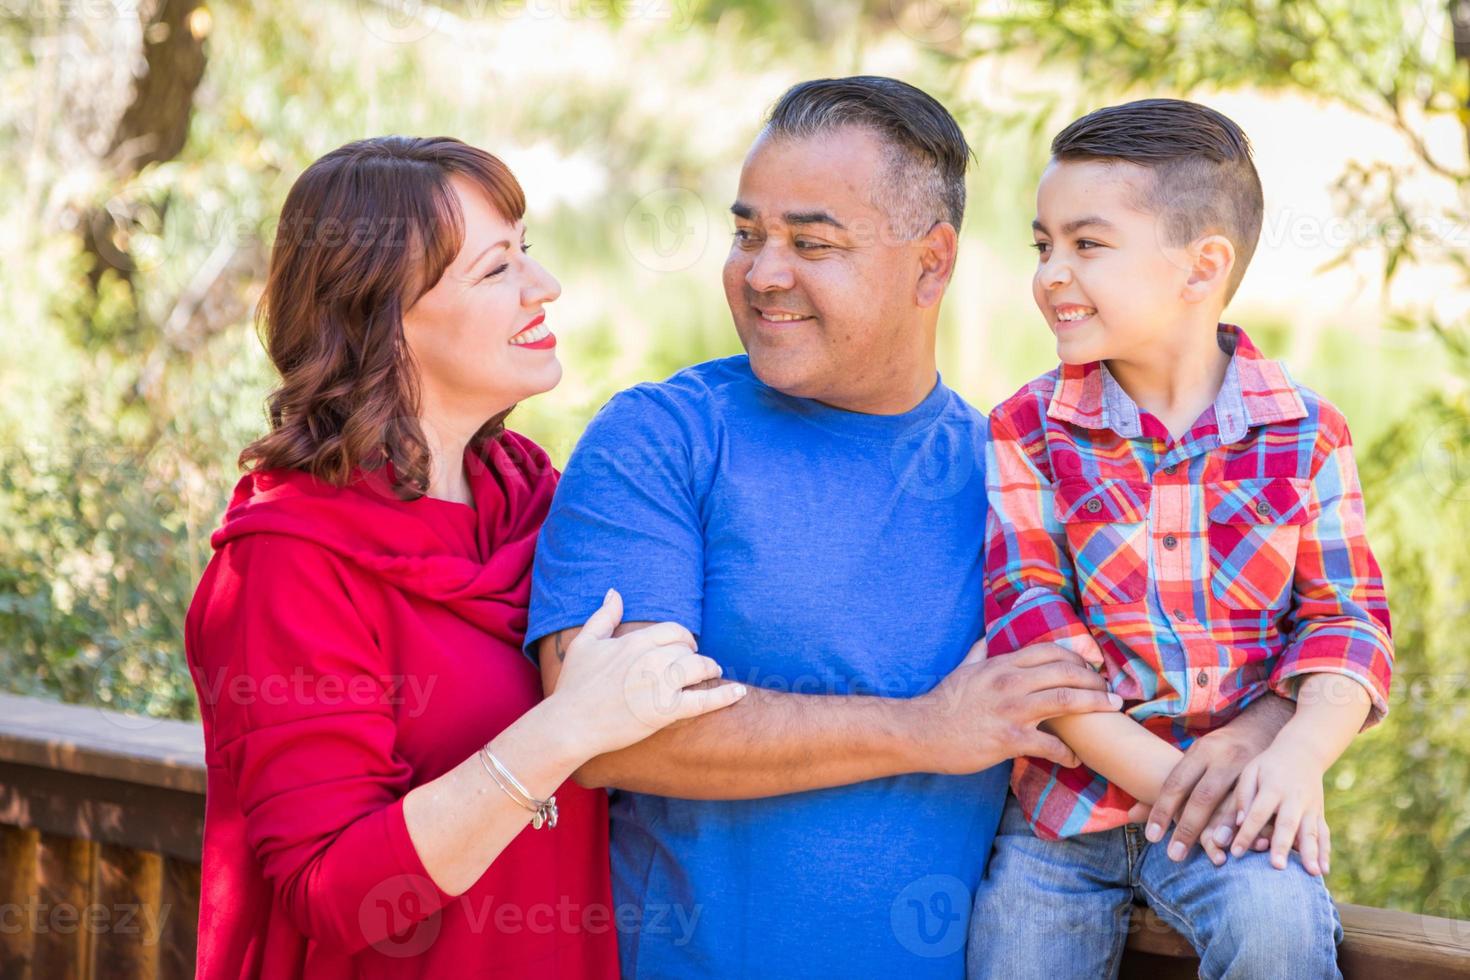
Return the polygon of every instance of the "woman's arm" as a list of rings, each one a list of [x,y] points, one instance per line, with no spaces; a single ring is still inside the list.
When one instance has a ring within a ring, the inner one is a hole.
[[[694,638],[682,627],[669,623],[655,624],[613,639],[623,611],[620,597],[613,591],[567,651],[559,688],[490,741],[488,749],[537,800],[545,800],[589,758],[638,742],[673,722],[726,707],[743,698],[747,688],[736,683],[689,690],[721,676],[716,662],[693,652]],[[497,784],[477,753],[444,775],[409,792],[403,802],[409,836],[427,872],[439,888],[454,896],[468,889],[531,819],[532,812],[514,801]]]

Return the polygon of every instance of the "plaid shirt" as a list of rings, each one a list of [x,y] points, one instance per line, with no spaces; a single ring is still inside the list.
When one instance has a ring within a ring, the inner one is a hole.
[[[1090,633],[1103,653],[1102,671],[1134,720],[1180,748],[1224,724],[1268,690],[1290,699],[1301,676],[1319,671],[1346,674],[1365,684],[1373,704],[1366,728],[1384,716],[1393,658],[1387,605],[1379,569],[1366,541],[1363,504],[1346,421],[1329,403],[1293,382],[1281,365],[1262,356],[1238,327],[1220,325],[1219,344],[1232,358],[1215,404],[1176,442],[1157,418],[1140,411],[1101,362],[1060,368],[1029,384],[993,411],[986,466],[991,509],[985,535],[988,654],[1003,655],[1039,641],[1062,641]],[[1038,758],[1016,760],[1011,786],[1038,837],[1052,839],[1122,826],[1134,799],[1084,766],[1068,769]]]

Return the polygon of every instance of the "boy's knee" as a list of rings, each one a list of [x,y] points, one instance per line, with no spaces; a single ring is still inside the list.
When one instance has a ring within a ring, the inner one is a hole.
[[[1266,887],[1253,890],[1249,896],[1231,896],[1236,900],[1225,902],[1213,929],[1206,931],[1201,958],[1201,975],[1205,977],[1234,978],[1286,977],[1306,979],[1341,977],[1336,965],[1337,923],[1330,900],[1317,882],[1304,882],[1305,887],[1295,887],[1284,880],[1264,883]]]

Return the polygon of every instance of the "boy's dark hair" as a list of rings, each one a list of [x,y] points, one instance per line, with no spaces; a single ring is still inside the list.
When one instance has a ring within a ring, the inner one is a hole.
[[[1097,110],[1069,124],[1052,140],[1052,158],[1062,161],[1122,161],[1149,168],[1154,178],[1139,206],[1162,219],[1168,245],[1182,246],[1209,232],[1223,234],[1235,246],[1236,260],[1226,294],[1227,303],[1235,294],[1257,245],[1263,220],[1263,194],[1247,137],[1237,124],[1216,110],[1192,102],[1170,99],[1146,99]]]
[[[806,138],[848,126],[867,128],[886,143],[889,174],[875,194],[875,203],[887,213],[897,233],[911,239],[921,237],[937,222],[946,221],[959,229],[965,206],[965,172],[971,152],[959,125],[940,103],[920,89],[895,79],[876,75],[806,81],[790,88],[771,110],[764,132],[775,137]]]

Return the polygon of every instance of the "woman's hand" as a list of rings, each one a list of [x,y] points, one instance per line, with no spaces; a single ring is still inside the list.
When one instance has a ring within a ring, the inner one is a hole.
[[[1275,815],[1270,847],[1272,865],[1279,870],[1286,868],[1288,852],[1295,846],[1307,871],[1313,875],[1325,874],[1329,868],[1330,834],[1325,818],[1322,782],[1326,767],[1319,756],[1297,740],[1278,738],[1268,749],[1245,767],[1236,786],[1235,797],[1237,830],[1231,855],[1238,857],[1246,852],[1245,842],[1254,842]]]
[[[696,643],[690,631],[675,623],[659,623],[614,638],[623,610],[620,594],[610,589],[603,603],[568,647],[555,689],[544,704],[555,709],[587,758],[624,748],[649,736],[672,723],[727,707],[746,695],[745,685],[716,683],[723,672],[716,661],[695,652]]]

